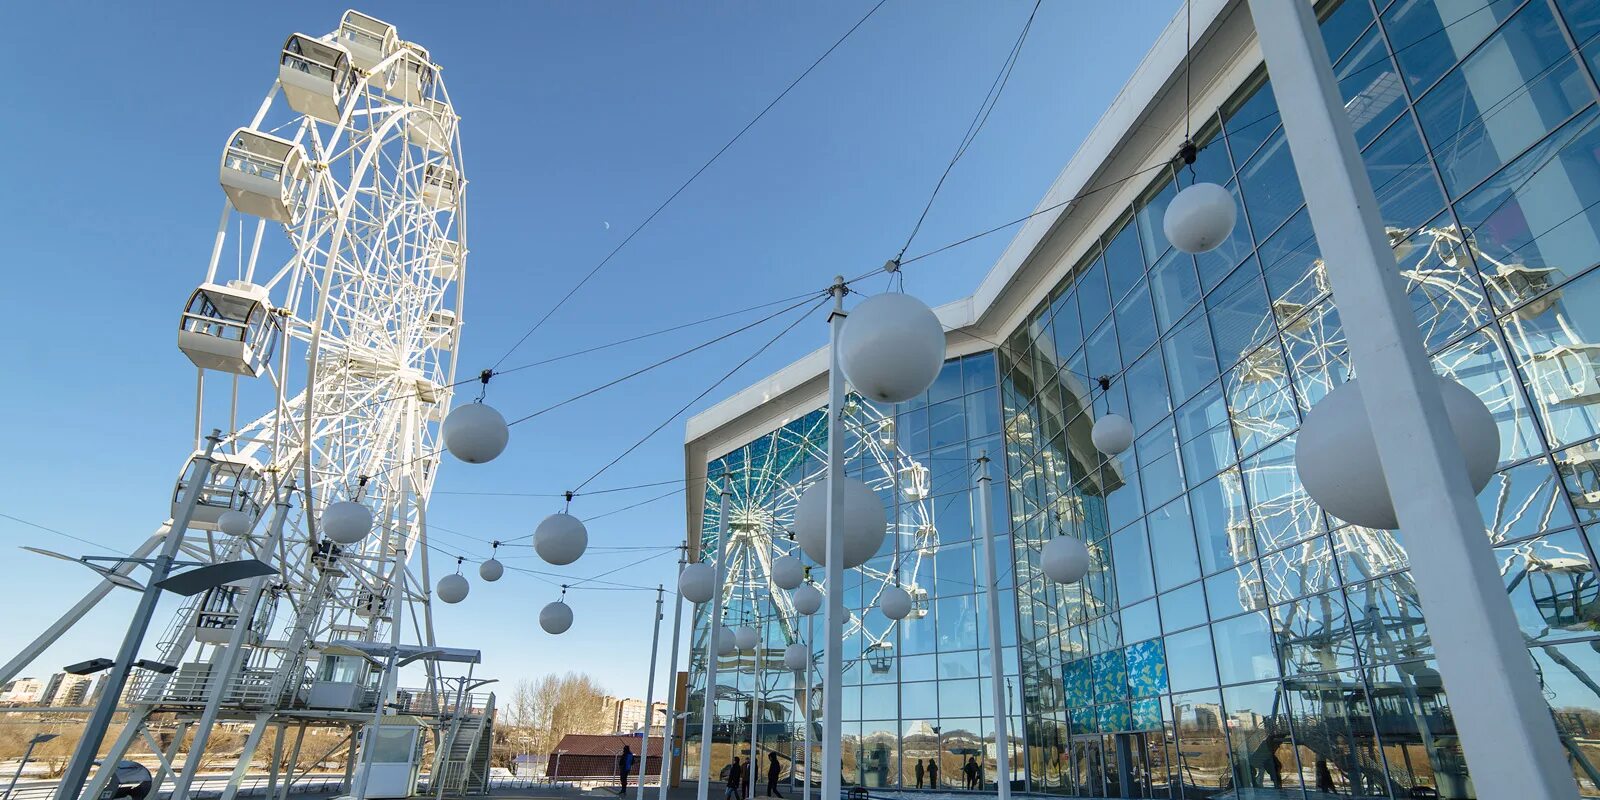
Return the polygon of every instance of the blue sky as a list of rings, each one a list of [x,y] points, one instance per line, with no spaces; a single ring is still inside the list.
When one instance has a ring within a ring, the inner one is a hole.
[[[204,271],[221,199],[215,170],[225,135],[247,122],[276,76],[276,54],[288,32],[324,33],[336,26],[341,7],[314,2],[121,4],[9,3],[0,15],[7,30],[50,33],[14,38],[0,56],[5,186],[0,205],[7,264],[0,366],[11,388],[0,400],[8,424],[0,470],[0,511],[99,543],[91,546],[0,518],[0,542],[80,553],[126,552],[166,518],[173,479],[189,451],[195,371],[173,345],[178,312]],[[431,50],[461,116],[472,237],[461,374],[486,367],[660,202],[871,6],[870,2],[460,3],[389,2],[365,8]],[[896,254],[1031,9],[1032,3],[891,0],[750,131],[505,363],[514,365],[824,287],[835,273],[865,273]],[[1115,4],[1046,0],[999,106],[943,188],[910,253],[932,249],[1029,212],[1175,12],[1177,0]],[[430,510],[431,523],[481,539],[524,537],[559,501],[448,492],[559,492],[596,471],[775,333],[771,324],[516,428],[507,454],[487,466],[446,460]],[[590,672],[615,693],[642,696],[653,595],[642,592],[573,593],[574,629],[557,639],[538,631],[537,611],[557,590],[511,573],[497,584],[475,583],[467,602],[434,610],[441,644],[484,649],[486,674],[506,680],[569,668]],[[760,316],[749,315],[495,380],[489,400],[513,418],[600,384]],[[93,584],[86,569],[6,548],[0,566],[11,623],[0,628],[0,657],[8,658]],[[1007,231],[908,267],[906,288],[934,305],[968,295],[1009,239]],[[684,537],[683,502],[676,496],[594,522],[590,544],[613,547],[673,546]],[[119,591],[23,674],[46,674],[79,659],[112,653],[134,601]],[[681,419],[594,481],[594,489],[683,477]],[[697,411],[825,342],[825,318],[818,313],[695,407]],[[580,577],[620,567],[651,553],[595,550],[565,572]],[[648,489],[578,499],[573,512],[591,517],[661,493]],[[670,554],[610,576],[634,584],[673,583]],[[482,559],[486,545],[436,528],[439,546]],[[526,548],[507,564],[538,567]],[[158,615],[152,643],[171,618]]]

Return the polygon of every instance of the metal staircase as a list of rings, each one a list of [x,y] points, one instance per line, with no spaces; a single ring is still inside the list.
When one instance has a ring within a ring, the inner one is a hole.
[[[434,775],[430,782],[429,793],[438,796],[487,795],[492,753],[494,694],[489,694],[483,708],[474,708],[470,699],[463,703],[444,730]]]

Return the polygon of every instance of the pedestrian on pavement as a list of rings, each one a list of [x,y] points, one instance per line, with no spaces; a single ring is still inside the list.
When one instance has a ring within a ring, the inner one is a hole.
[[[739,789],[741,785],[742,769],[739,758],[735,755],[727,770],[725,787],[725,800],[740,800]]]
[[[935,789],[939,788],[939,776],[940,768],[937,759],[930,758],[928,761],[928,772],[929,788]]]
[[[780,768],[779,758],[776,751],[769,752],[767,780],[767,796],[771,797],[784,798],[778,791],[778,783]]]
[[[920,789],[924,788],[925,766],[922,759],[918,759],[915,765],[914,769],[916,784],[916,788]]]
[[[621,787],[618,793],[619,796],[624,796],[627,791],[627,785],[628,777],[632,770],[634,763],[634,755],[631,750],[631,746],[625,745],[622,751],[618,758],[619,778]]]

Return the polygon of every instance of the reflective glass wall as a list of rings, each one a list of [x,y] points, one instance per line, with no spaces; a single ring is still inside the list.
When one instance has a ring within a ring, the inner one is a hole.
[[[884,503],[891,530],[873,560],[846,574],[844,605],[852,612],[844,642],[843,718],[845,783],[874,786],[963,788],[969,779],[992,787],[996,777],[987,609],[988,596],[973,500],[979,457],[991,458],[991,514],[999,578],[1003,667],[1013,731],[1020,730],[1021,713],[1012,550],[1007,521],[1000,404],[995,356],[987,352],[949,360],[928,393],[898,406],[882,406],[852,395],[845,411],[847,473],[874,488]],[[798,550],[788,536],[799,495],[825,475],[826,419],[820,408],[710,463],[701,534],[703,559],[709,561],[718,546],[728,545],[725,625],[760,628],[761,648],[719,658],[712,766],[717,781],[734,754],[745,760],[749,750],[752,697],[760,697],[756,730],[763,776],[775,751],[784,782],[801,757],[806,681],[783,668],[783,648],[796,641],[822,641],[809,632],[823,627],[822,615],[799,617],[784,591],[769,599],[767,579],[771,558]],[[709,604],[696,609],[693,627],[686,778],[697,777],[705,680]],[[876,609],[880,592],[897,583],[914,597],[909,618],[894,623]],[[730,491],[727,537],[722,536],[718,492],[725,481]],[[1022,785],[1021,736],[1013,738],[1014,781]],[[822,707],[819,691],[812,698],[814,713]],[[812,647],[819,666],[823,649]]]
[[[1474,797],[1407,560],[1424,543],[1405,533],[1356,528],[1325,514],[1304,494],[1294,471],[1295,432],[1308,408],[1351,375],[1344,335],[1265,74],[1259,74],[1201,129],[1198,163],[1161,177],[1104,236],[1000,351],[1011,527],[1014,531],[1027,759],[1032,789],[1079,796],[1203,797],[1255,788],[1285,792],[1270,796]],[[1484,524],[1583,793],[1600,796],[1600,596],[1593,569],[1600,503],[1600,198],[1600,3],[1595,0],[1346,0],[1323,7],[1323,31],[1416,317],[1438,372],[1474,390],[1493,411],[1502,435],[1500,471],[1479,498]],[[1234,192],[1242,215],[1231,239],[1212,252],[1193,258],[1170,249],[1161,232],[1162,211],[1178,187],[1212,181]],[[1082,538],[1094,554],[1092,572],[1079,586],[1053,586],[1039,572],[1038,547],[1057,534]],[[1108,409],[1129,417],[1139,435],[1128,453],[1104,460],[1088,442],[1092,419]]]

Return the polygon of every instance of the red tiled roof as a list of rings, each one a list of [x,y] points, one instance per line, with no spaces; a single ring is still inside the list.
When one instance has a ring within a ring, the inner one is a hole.
[[[621,753],[625,745],[633,748],[636,757],[641,755],[640,750],[644,749],[649,757],[658,757],[661,753],[662,738],[658,737],[649,738],[646,748],[640,748],[640,736],[625,735],[566,734],[554,749],[562,751],[567,755],[594,756],[615,756]]]

